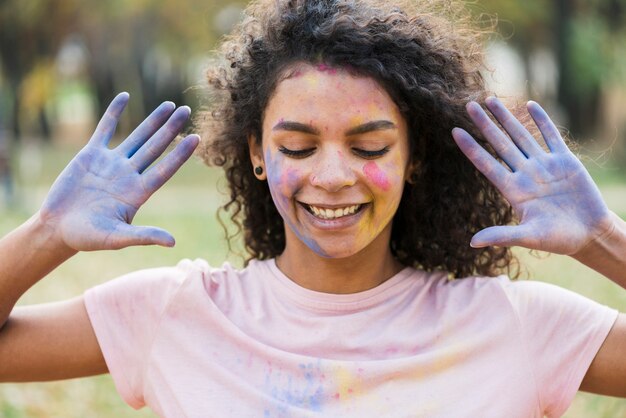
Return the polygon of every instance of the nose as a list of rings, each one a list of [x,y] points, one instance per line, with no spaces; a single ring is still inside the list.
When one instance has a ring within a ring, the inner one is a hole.
[[[350,163],[341,151],[331,151],[320,155],[319,161],[313,168],[310,178],[310,182],[314,186],[322,188],[327,191],[334,192],[341,190],[342,188],[351,186],[355,184],[357,177]]]

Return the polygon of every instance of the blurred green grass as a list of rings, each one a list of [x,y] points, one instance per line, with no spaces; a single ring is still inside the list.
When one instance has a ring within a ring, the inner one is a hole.
[[[192,160],[141,209],[133,223],[139,225],[156,225],[167,229],[178,239],[175,248],[140,247],[108,252],[81,253],[61,266],[36,285],[19,301],[21,305],[65,299],[80,294],[90,287],[133,270],[176,263],[183,258],[205,257],[212,265],[220,265],[227,260],[236,265],[241,265],[241,258],[228,252],[222,227],[217,223],[216,210],[226,199],[226,186],[219,170],[206,168],[199,160]],[[119,398],[109,376],[48,383],[0,384],[0,418],[58,417],[155,417],[147,410],[134,411]],[[604,277],[566,257],[551,255],[532,256],[526,251],[517,251],[525,269],[525,277],[557,284],[624,312],[626,308],[626,291]],[[41,170],[38,176],[20,180],[19,206],[10,210],[0,210],[0,233],[3,235],[27,219],[38,207],[51,183],[77,150],[70,148],[45,148],[43,154]],[[626,400],[579,393],[564,418],[605,418],[626,417]],[[626,219],[626,179],[615,171],[593,167],[592,174],[599,183],[609,206],[622,217]]]

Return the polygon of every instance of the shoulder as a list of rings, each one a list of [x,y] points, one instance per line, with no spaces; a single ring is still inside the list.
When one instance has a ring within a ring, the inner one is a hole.
[[[253,287],[263,282],[259,278],[268,275],[270,271],[267,265],[270,261],[264,261],[252,260],[246,268],[238,268],[227,262],[218,267],[211,266],[205,259],[184,259],[173,266],[152,268],[135,271],[124,275],[88,290],[86,294],[106,294],[125,299],[134,297],[142,299],[159,300],[168,299],[179,293],[189,291],[197,292],[202,286],[210,295],[219,292],[231,292],[243,287]]]
[[[582,331],[585,327],[591,332],[607,324],[614,318],[617,311],[573,291],[550,283],[533,280],[512,280],[504,275],[496,277],[473,277],[452,281],[449,286],[459,288],[467,296],[472,294],[478,304],[485,308],[496,305],[506,306],[509,311],[513,313],[519,326],[526,331],[527,337],[531,335],[537,337],[538,333],[545,333],[548,340],[559,330],[563,330],[568,327]]]
[[[451,304],[468,308],[472,306],[479,307],[482,313],[496,308],[510,310],[519,318],[542,317],[553,312],[558,312],[569,315],[590,311],[601,311],[605,307],[594,301],[567,289],[549,283],[532,280],[513,280],[504,275],[494,277],[474,276],[450,280],[444,273],[431,273],[425,282],[429,297],[438,300],[440,305]]]
[[[477,300],[483,298],[487,299],[493,302],[496,299],[505,299],[506,289],[515,283],[507,276],[503,275],[494,277],[480,276],[471,276],[460,278],[450,278],[444,273],[429,273],[424,283],[428,289],[429,293],[442,297],[453,299],[470,299]]]
[[[125,274],[88,290],[88,293],[93,292],[121,293],[126,294],[138,291],[143,293],[153,290],[168,293],[174,292],[184,283],[197,277],[202,277],[211,269],[206,261],[201,259],[193,260],[185,259],[173,266],[156,267],[138,270]]]
[[[102,317],[104,323],[129,323],[131,317],[135,328],[148,324],[156,324],[166,311],[170,310],[215,305],[229,306],[231,301],[246,300],[255,293],[256,288],[248,286],[249,283],[260,283],[264,280],[251,280],[258,275],[254,272],[262,270],[262,265],[253,264],[244,269],[238,269],[227,263],[219,267],[213,267],[203,259],[190,260],[185,259],[173,266],[144,269],[129,273],[94,287],[85,292],[85,305],[91,318]]]
[[[495,282],[512,305],[522,313],[530,313],[531,311],[554,310],[561,312],[584,310],[601,310],[606,307],[595,301],[573,291],[553,284],[536,280],[511,280],[504,276],[499,276]]]
[[[490,294],[498,294],[505,297],[511,302],[518,302],[522,299],[534,299],[538,298],[547,299],[587,299],[582,296],[570,290],[548,283],[534,280],[518,279],[512,279],[505,275],[491,277],[483,276],[472,276],[456,279],[448,279],[445,275],[433,276],[432,284],[441,290],[453,293],[460,293],[465,292],[477,294],[481,293]]]

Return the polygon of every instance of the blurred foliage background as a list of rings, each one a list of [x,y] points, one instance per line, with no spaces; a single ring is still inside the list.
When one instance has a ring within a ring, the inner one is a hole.
[[[585,143],[592,149],[607,149],[618,166],[623,166],[626,161],[626,49],[626,0],[530,0],[520,1],[476,0],[472,6],[477,12],[496,17],[501,38],[490,44],[494,68],[506,70],[499,81],[503,82],[507,74],[511,77],[504,88],[507,92],[528,97],[543,103],[559,123],[567,128],[575,141]]]
[[[119,90],[131,92],[131,100],[118,129],[118,137],[124,137],[159,103],[167,99],[197,109],[202,101],[203,70],[219,40],[239,20],[246,1],[154,0],[54,0],[0,0],[0,229],[4,235],[36,211],[49,185],[79,147],[86,142],[109,101]],[[492,89],[501,97],[533,99],[543,104],[579,147],[611,208],[626,219],[626,74],[626,0],[473,0],[467,4],[486,26],[496,21],[498,32],[486,45],[491,72],[484,74]],[[20,303],[36,303],[71,297],[100,282],[133,269],[176,263],[181,257],[205,257],[215,266],[230,257],[214,214],[223,199],[224,183],[220,173],[197,162],[191,162],[140,211],[135,223],[159,225],[169,229],[178,239],[176,250],[136,248],[113,253],[79,254],[26,294]],[[91,417],[152,416],[148,411],[133,413],[116,395],[109,377],[102,377],[65,382],[21,385],[0,385],[0,417]],[[562,256],[539,260],[525,256],[530,276],[563,286],[626,312],[626,292],[604,278]],[[579,393],[566,417],[626,417],[626,401]]]

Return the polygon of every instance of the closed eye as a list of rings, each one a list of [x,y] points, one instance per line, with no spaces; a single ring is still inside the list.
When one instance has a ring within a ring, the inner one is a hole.
[[[379,150],[367,150],[356,148],[352,148],[353,152],[358,155],[365,158],[371,159],[382,156],[388,152],[389,151],[389,147],[387,146]]]
[[[280,152],[288,156],[295,158],[303,158],[311,154],[312,154],[315,149],[316,148],[310,148],[299,150],[295,150],[289,149],[283,146],[278,147],[279,152]]]

